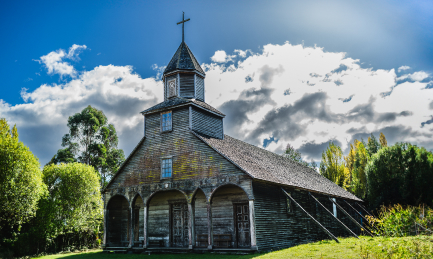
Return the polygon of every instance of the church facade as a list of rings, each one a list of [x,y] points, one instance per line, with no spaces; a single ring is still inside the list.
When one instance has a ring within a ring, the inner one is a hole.
[[[291,160],[224,134],[224,114],[205,102],[205,74],[186,43],[182,42],[163,73],[164,101],[141,112],[144,118],[144,136],[103,191],[104,211],[104,235],[103,246],[105,251],[167,251],[174,250],[197,251],[267,251],[293,246],[297,244],[330,238],[338,240],[337,236],[357,236],[363,228],[360,199],[323,177],[314,170]]]

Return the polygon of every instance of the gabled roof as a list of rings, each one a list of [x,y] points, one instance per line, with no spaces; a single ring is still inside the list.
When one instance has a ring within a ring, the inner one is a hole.
[[[224,117],[225,115],[221,112],[219,111],[215,108],[204,102],[199,101],[194,99],[190,99],[179,97],[172,97],[167,100],[149,108],[141,112],[144,115],[160,111],[160,110],[164,110],[168,108],[172,108],[182,106],[193,104],[195,106],[206,110],[216,114],[217,115]]]
[[[185,42],[182,42],[176,52],[167,66],[164,72],[164,74],[177,70],[196,70],[200,73],[204,75],[205,75],[205,73],[202,69],[189,48]]]
[[[224,139],[220,139],[208,137],[192,132],[198,137],[219,153],[225,157],[246,173],[255,179],[262,180],[279,184],[296,187],[321,193],[353,200],[362,201],[354,195],[345,190],[333,182],[319,174],[315,170],[290,159],[234,138],[224,134]]]

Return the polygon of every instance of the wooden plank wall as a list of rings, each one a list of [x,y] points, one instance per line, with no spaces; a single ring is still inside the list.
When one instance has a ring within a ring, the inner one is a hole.
[[[148,225],[147,225],[149,241],[156,240],[162,240],[165,247],[169,247],[170,245],[169,240],[170,242],[170,208],[169,201],[173,202],[176,201],[183,202],[187,203],[185,196],[181,193],[177,191],[166,191],[157,193],[153,196],[148,204]]]
[[[107,243],[110,246],[121,247],[125,247],[129,245],[129,229],[130,211],[128,201],[122,196],[118,195],[118,196],[113,197],[108,205],[108,216],[107,233],[108,231],[107,239]]]
[[[195,240],[198,240],[197,236],[200,235],[208,235],[208,230],[207,209],[206,198],[203,192],[204,191],[198,190],[195,196],[194,205],[194,211],[195,217],[194,215],[195,233],[196,236]],[[196,243],[197,246],[200,246],[207,247],[207,239],[206,237],[206,242],[199,244]]]
[[[142,199],[139,195],[135,200],[133,206],[134,216],[133,218],[134,222],[133,226],[134,230],[134,241],[138,242],[144,239],[144,204]]]
[[[223,137],[223,123],[222,118],[211,114],[204,111],[196,108],[192,108],[192,129],[197,132],[201,133],[208,136],[217,138],[222,139]]]
[[[160,133],[160,114],[152,114],[146,116],[146,138],[127,164],[113,181],[109,188],[110,189],[121,187],[136,186],[152,183],[159,183],[161,175],[160,162],[161,157],[170,155],[173,156],[173,172],[172,181],[190,179],[203,179],[216,176],[229,174],[234,176],[239,175],[244,175],[244,173],[214,150],[191,133],[189,129],[189,108],[180,108],[173,111],[173,131],[166,133]]]
[[[241,188],[228,185],[230,186],[224,186],[216,190],[213,196],[212,201],[212,226],[214,235],[221,234],[232,234],[232,240],[231,247],[235,247],[235,239],[236,241],[234,216],[233,205],[234,202],[243,202],[248,203],[248,198],[245,192]]]
[[[255,199],[255,211],[256,233],[257,244],[260,251],[265,251],[279,249],[293,246],[298,244],[317,241],[318,240],[329,239],[329,237],[320,229],[299,209],[293,208],[293,213],[287,213],[286,199],[279,186],[258,181],[253,181],[253,188]],[[350,234],[322,208],[310,197],[306,191],[298,191],[289,188],[285,188],[300,205],[333,234],[336,236],[350,236]],[[359,234],[359,229],[346,217],[342,213],[338,211],[338,218],[355,233]],[[327,197],[317,194],[313,194],[318,200],[332,212],[333,210],[331,202]]]
[[[204,79],[197,75],[196,78],[196,97],[195,97],[196,99],[204,102],[205,100],[205,94],[204,83]]]
[[[183,97],[187,97],[194,98],[195,93],[194,86],[194,74],[187,74],[181,73],[180,76],[180,84],[179,82],[180,88],[180,96]]]

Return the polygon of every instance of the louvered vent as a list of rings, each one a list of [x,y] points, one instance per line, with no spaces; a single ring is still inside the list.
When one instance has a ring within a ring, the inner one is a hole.
[[[188,97],[193,98],[195,97],[194,82],[194,75],[186,74],[180,74],[180,96],[183,97]]]

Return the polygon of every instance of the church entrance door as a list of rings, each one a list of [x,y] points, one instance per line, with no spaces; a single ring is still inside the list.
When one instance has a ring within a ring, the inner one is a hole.
[[[248,203],[244,203],[240,204],[235,204],[235,213],[236,231],[237,247],[241,248],[244,247],[249,247],[251,246],[250,241],[250,230],[249,211],[249,207]]]
[[[186,203],[176,203],[171,205],[171,237],[172,247],[185,247],[189,244],[188,231],[188,208]]]

